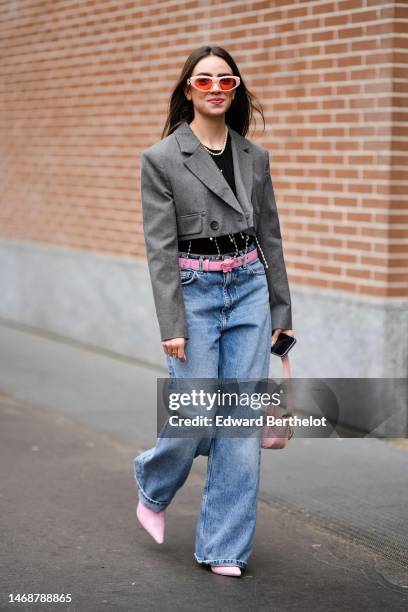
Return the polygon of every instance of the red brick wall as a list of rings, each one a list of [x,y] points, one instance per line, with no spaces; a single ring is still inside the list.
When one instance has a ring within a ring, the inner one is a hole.
[[[160,138],[170,90],[188,54],[199,45],[210,43],[223,45],[235,58],[248,85],[263,102],[267,124],[265,134],[258,130],[247,135],[270,151],[271,169],[284,239],[285,254],[290,282],[379,296],[408,296],[408,217],[406,168],[407,114],[405,107],[407,89],[406,70],[408,9],[406,4],[365,0],[329,2],[272,1],[268,2],[184,2],[55,0],[44,3],[37,0],[9,1],[0,3],[0,97],[1,119],[0,164],[0,236],[93,250],[145,257],[139,197],[139,152]]]

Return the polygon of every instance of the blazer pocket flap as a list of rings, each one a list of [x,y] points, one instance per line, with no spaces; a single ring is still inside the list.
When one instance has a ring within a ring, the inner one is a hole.
[[[177,216],[177,227],[179,236],[191,234],[201,233],[203,224],[203,218],[202,220],[203,212],[193,213]]]

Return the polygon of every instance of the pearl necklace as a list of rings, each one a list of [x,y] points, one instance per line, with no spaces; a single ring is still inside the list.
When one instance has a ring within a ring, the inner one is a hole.
[[[218,152],[216,152],[216,153],[212,151],[202,143],[201,143],[204,148],[210,155],[217,156],[221,155],[224,151],[225,150],[228,136],[228,128],[226,128],[226,133],[222,149]]]

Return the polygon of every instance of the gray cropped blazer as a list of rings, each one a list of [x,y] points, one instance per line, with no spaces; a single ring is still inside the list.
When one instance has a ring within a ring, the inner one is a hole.
[[[141,155],[141,194],[143,227],[149,271],[157,317],[162,340],[178,337],[189,338],[178,258],[178,240],[216,236],[243,231],[253,227],[268,264],[266,271],[272,322],[272,328],[292,328],[291,301],[283,252],[279,221],[270,172],[268,151],[250,141],[228,126],[231,142],[237,197],[186,121],[183,121],[171,134],[143,151]]]

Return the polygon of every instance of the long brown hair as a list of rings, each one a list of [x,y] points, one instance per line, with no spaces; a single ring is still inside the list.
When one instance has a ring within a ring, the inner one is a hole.
[[[235,96],[225,115],[225,123],[244,137],[247,133],[255,111],[261,115],[265,131],[265,121],[262,107],[255,95],[250,92],[245,83],[234,60],[226,50],[217,46],[201,46],[192,52],[186,60],[177,83],[170,97],[168,115],[162,133],[161,138],[168,136],[184,121],[191,122],[194,117],[194,111],[193,102],[185,97],[184,92],[187,80],[192,75],[195,65],[203,58],[212,54],[222,58],[231,67],[233,75],[241,77],[240,84],[235,91]]]

